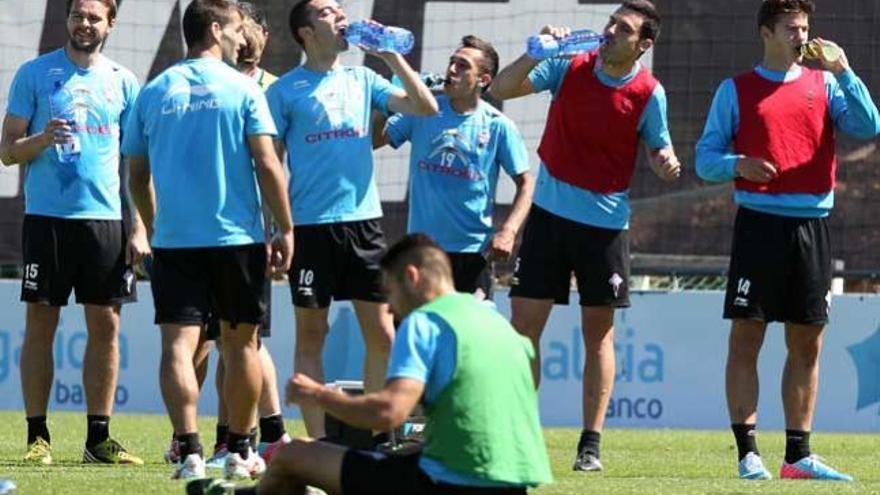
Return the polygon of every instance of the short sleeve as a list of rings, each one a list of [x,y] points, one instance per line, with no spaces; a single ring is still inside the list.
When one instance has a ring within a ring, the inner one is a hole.
[[[37,97],[30,69],[30,64],[25,64],[17,72],[10,87],[10,91],[7,106],[7,113],[20,118],[30,121],[33,117],[36,111]]]
[[[395,149],[399,148],[402,144],[411,139],[414,125],[414,116],[402,114],[398,113],[390,117],[386,123],[385,131],[389,139],[390,145]]]
[[[520,175],[529,171],[529,156],[524,142],[515,124],[509,119],[504,118],[499,120],[499,144],[496,157],[498,161],[507,174],[512,177]]]
[[[266,99],[269,111],[279,137],[285,136],[288,131],[290,123],[285,107],[285,103],[281,89],[282,85],[277,83],[270,86],[266,93]]]

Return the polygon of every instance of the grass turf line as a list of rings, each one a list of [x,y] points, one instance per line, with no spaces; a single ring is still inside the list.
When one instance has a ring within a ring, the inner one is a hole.
[[[602,458],[606,471],[600,474],[575,473],[570,470],[579,431],[571,429],[545,429],[545,435],[553,466],[555,484],[531,492],[539,495],[610,494],[817,494],[880,493],[880,434],[836,434],[817,432],[812,437],[813,450],[827,459],[830,464],[854,476],[858,482],[852,484],[774,480],[766,482],[739,481],[736,477],[736,453],[732,435],[726,431],[639,430],[610,429],[603,435]],[[133,453],[146,459],[145,467],[126,467],[84,466],[80,462],[85,434],[85,414],[58,412],[49,414],[55,464],[49,467],[28,467],[20,461],[25,451],[26,428],[23,413],[0,411],[0,479],[13,479],[18,486],[18,494],[69,494],[92,493],[128,495],[141,494],[183,494],[183,482],[169,480],[172,468],[163,462],[163,454],[169,443],[171,428],[166,416],[117,415],[111,423],[111,433]],[[776,477],[784,451],[784,438],[781,432],[760,431],[759,445],[768,468]],[[207,451],[214,444],[214,418],[200,418],[201,439]],[[288,429],[295,435],[305,433],[301,422],[288,422]],[[208,470],[217,477],[220,471]]]

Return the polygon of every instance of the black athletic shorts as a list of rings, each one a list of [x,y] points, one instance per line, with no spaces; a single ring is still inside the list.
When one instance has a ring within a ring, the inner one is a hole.
[[[271,284],[271,279],[267,277],[265,282],[266,300],[266,308],[263,319],[260,323],[259,334],[261,338],[266,338],[271,337],[271,293],[272,289]],[[217,340],[221,334],[220,321],[213,310],[206,324],[206,340]]]
[[[723,318],[786,322],[810,325],[824,325],[828,321],[831,293],[832,267],[830,239],[827,218],[798,218],[768,214],[740,207],[736,217]]]
[[[557,216],[533,204],[524,229],[522,243],[516,260],[510,296],[534,299],[553,299],[556,304],[568,304],[572,271],[575,275],[581,306],[609,306],[617,308],[629,306],[628,282],[630,273],[629,244],[627,230],[606,229],[587,225]]]
[[[212,315],[231,323],[233,327],[238,323],[255,324],[262,322],[267,309],[266,278],[267,255],[264,243],[248,245],[201,248],[158,248],[153,250],[152,288],[156,313],[155,322],[161,324],[201,325],[207,323]]]
[[[68,219],[35,215],[25,215],[22,234],[24,274],[21,289],[21,300],[25,302],[45,304],[53,306],[66,306],[72,289],[75,293],[77,303],[99,305],[118,305],[136,300],[136,278],[131,266],[126,263],[127,236],[121,220]]]
[[[420,453],[404,455],[388,455],[377,452],[351,449],[344,454],[341,473],[342,494],[347,495],[526,495],[526,488],[487,488],[467,487],[434,482],[418,467]]]
[[[491,265],[482,253],[447,253],[451,263],[453,278],[456,291],[471,294],[476,293],[478,289],[485,295],[485,299],[492,299],[492,286]]]
[[[315,308],[327,308],[333,300],[357,300],[371,302],[384,302],[385,298],[382,289],[379,261],[386,249],[386,243],[379,219],[361,221],[299,226],[294,227],[294,259],[289,275],[293,304],[298,307]]]

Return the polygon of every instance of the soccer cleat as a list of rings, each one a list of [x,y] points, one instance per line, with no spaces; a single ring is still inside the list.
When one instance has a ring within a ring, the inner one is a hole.
[[[822,459],[815,455],[811,455],[791,464],[783,462],[780,471],[780,478],[785,479],[809,479],[820,480],[843,481],[849,482],[853,481],[853,477],[838,471],[824,463]]]
[[[210,478],[194,479],[186,484],[186,495],[223,495],[234,494],[235,484],[222,479]]]
[[[173,438],[168,449],[164,455],[164,459],[166,463],[171,464],[177,464],[181,462],[181,455],[180,451],[179,442]]]
[[[33,464],[52,465],[51,446],[46,440],[41,437],[37,437],[35,441],[28,445],[28,450],[23,460],[27,463]]]
[[[740,479],[755,480],[768,480],[773,478],[764,465],[761,457],[753,452],[748,452],[744,458],[739,461],[738,467]]]
[[[580,452],[576,458],[572,469],[575,471],[594,472],[603,471],[603,466],[598,457],[584,450]]]
[[[223,469],[225,465],[226,458],[229,454],[227,447],[225,443],[219,444],[214,446],[214,452],[211,458],[207,461],[206,466],[212,469]]]
[[[193,453],[186,456],[186,457],[175,469],[171,477],[172,479],[187,480],[205,478],[206,472],[205,462],[201,455],[197,453]]]
[[[264,460],[267,465],[269,464],[273,455],[284,445],[292,441],[291,437],[286,432],[280,439],[272,443],[262,442],[258,445],[257,452]]]
[[[224,469],[224,478],[228,480],[249,479],[255,479],[263,474],[266,469],[265,461],[253,451],[249,449],[248,458],[244,459],[237,453],[230,453],[226,458]]]
[[[118,442],[112,438],[108,438],[103,441],[90,448],[86,446],[83,452],[82,463],[114,464],[143,465],[144,461],[138,457],[128,453],[124,447]]]

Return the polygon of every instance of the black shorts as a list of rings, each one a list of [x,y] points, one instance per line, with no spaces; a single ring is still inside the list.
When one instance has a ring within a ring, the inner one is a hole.
[[[25,215],[23,225],[23,257],[24,273],[21,289],[21,301],[62,307],[67,304],[71,291],[75,291],[77,304],[118,305],[136,300],[136,278],[131,266],[125,263],[127,244],[127,236],[121,220],[102,220],[70,219],[33,215]]]
[[[471,294],[476,293],[479,288],[485,296],[485,299],[492,299],[492,285],[491,266],[484,255],[480,253],[447,253],[451,263],[453,278],[456,291]]]
[[[628,285],[630,269],[628,230],[614,230],[590,226],[560,217],[533,204],[524,230],[522,243],[515,265],[510,296],[534,299],[553,299],[556,304],[568,304],[572,271],[575,275],[581,306],[593,306],[630,307]]]
[[[831,293],[832,267],[830,237],[826,218],[798,218],[767,214],[740,207],[736,217],[723,318],[786,322],[810,325],[825,325],[828,320]]]
[[[271,294],[272,288],[271,283],[271,279],[267,277],[265,282],[266,300],[266,308],[263,319],[260,323],[259,334],[261,338],[266,338],[271,337]],[[220,319],[216,316],[213,309],[206,324],[206,340],[217,340],[221,334],[220,323]]]
[[[523,495],[527,493],[525,488],[488,488],[466,487],[434,482],[418,467],[420,453],[404,455],[388,455],[377,452],[351,449],[346,452],[342,462],[341,479],[342,494],[347,495]]]
[[[379,262],[387,247],[379,219],[351,222],[298,226],[294,230],[294,256],[289,278],[294,306],[309,308],[327,308],[333,300],[357,300],[371,302],[385,302],[382,290]]]
[[[156,314],[155,323],[162,324],[201,325],[207,323],[212,315],[231,323],[233,327],[238,323],[255,324],[262,322],[267,309],[266,276],[267,257],[264,243],[251,245],[199,248],[159,248],[153,250],[152,287]]]

